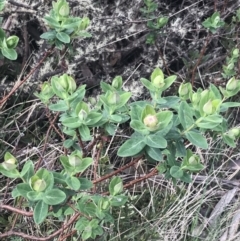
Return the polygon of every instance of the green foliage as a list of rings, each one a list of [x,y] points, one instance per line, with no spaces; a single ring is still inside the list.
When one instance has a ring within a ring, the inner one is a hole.
[[[221,136],[223,141],[231,147],[235,147],[237,140],[240,136],[240,127],[235,127],[228,129],[224,114],[230,107],[239,107],[240,103],[227,101],[227,99],[237,94],[240,90],[240,81],[235,78],[234,64],[238,61],[239,53],[238,49],[234,49],[230,58],[227,59],[227,65],[223,67],[225,78],[231,77],[224,88],[211,84],[205,91],[200,88],[195,91],[190,83],[182,83],[179,87],[177,96],[171,96],[163,97],[163,92],[169,88],[177,79],[177,75],[165,76],[161,68],[154,68],[149,80],[145,78],[139,79],[146,88],[152,99],[130,103],[131,93],[124,91],[122,77],[117,75],[110,85],[102,81],[100,85],[102,92],[97,99],[92,99],[90,103],[85,101],[86,86],[82,85],[78,88],[74,78],[66,74],[52,77],[50,82],[43,83],[40,93],[34,93],[51,112],[58,112],[59,116],[60,127],[67,138],[62,145],[66,148],[65,155],[58,157],[63,170],[58,172],[40,168],[30,160],[26,161],[23,167],[19,167],[17,159],[10,152],[5,153],[4,160],[0,165],[0,173],[9,178],[18,179],[16,186],[12,191],[12,197],[16,199],[22,197],[27,201],[25,205],[33,209],[33,217],[36,224],[42,224],[49,215],[61,219],[76,212],[81,213],[80,217],[75,224],[75,228],[83,240],[92,239],[102,235],[104,231],[102,226],[108,223],[113,224],[114,220],[112,213],[114,207],[122,207],[128,200],[127,194],[123,193],[124,186],[121,178],[117,176],[113,177],[108,185],[109,195],[98,195],[90,189],[95,188],[91,177],[86,178],[81,175],[90,169],[94,163],[95,156],[91,157],[90,152],[86,147],[92,145],[97,140],[95,134],[97,129],[98,138],[103,139],[107,136],[113,137],[121,124],[129,124],[132,134],[126,141],[122,143],[117,152],[118,157],[127,157],[142,156],[149,162],[153,163],[160,174],[164,174],[167,179],[171,179],[175,184],[177,180],[187,183],[191,182],[191,174],[199,172],[205,168],[201,161],[199,156],[193,153],[194,147],[208,149],[208,142],[206,136]],[[89,24],[89,18],[70,17],[70,8],[66,0],[60,0],[52,3],[53,8],[44,19],[49,28],[48,32],[42,34],[41,38],[46,39],[59,50],[69,46],[72,40],[77,37],[91,37],[85,30]],[[0,27],[0,46],[2,55],[12,60],[18,58],[15,49],[19,38],[15,36],[6,37],[5,33]],[[220,20],[220,13],[215,13],[203,22],[203,26],[207,28],[213,33],[225,23]],[[167,24],[168,18],[162,17],[147,22],[147,26],[153,30],[158,30]],[[156,3],[151,0],[144,0],[145,7],[140,10],[144,15],[149,17],[158,7]],[[156,35],[155,31],[148,36],[148,43],[154,43]],[[193,149],[186,149],[185,142],[190,143]],[[97,148],[106,148],[104,141],[100,147],[96,144]],[[0,1],[0,11],[4,6],[4,1]],[[236,21],[240,20],[238,12]]]
[[[86,17],[81,18],[77,17],[70,16],[70,10],[69,5],[66,0],[59,0],[56,2],[52,2],[53,8],[48,15],[44,17],[45,22],[49,27],[49,31],[42,34],[40,37],[49,41],[49,43],[54,44],[58,49],[62,50],[66,44],[68,47],[71,41],[71,40],[77,37],[91,37],[91,35],[87,32],[85,30],[88,26],[90,24],[90,20]]]
[[[225,89],[220,86],[220,92],[217,87],[212,84],[205,90],[199,89],[194,92],[190,83],[181,84],[179,88],[179,96],[162,97],[163,91],[170,87],[176,79],[175,75],[165,78],[161,69],[157,68],[151,74],[150,81],[141,77],[141,82],[148,90],[152,98],[152,101],[139,101],[131,104],[127,104],[131,94],[121,89],[122,81],[121,77],[116,77],[111,85],[102,82],[101,86],[103,93],[99,98],[99,102],[91,109],[88,104],[82,101],[85,91],[83,86],[77,89],[73,79],[69,76],[53,77],[51,81],[51,85],[48,85],[49,90],[44,98],[45,87],[38,96],[43,96],[43,100],[49,102],[52,92],[59,97],[59,101],[54,104],[48,104],[51,110],[62,112],[60,119],[66,134],[71,136],[67,143],[68,147],[74,146],[78,131],[85,142],[92,140],[91,132],[94,127],[102,128],[110,135],[114,134],[109,129],[109,125],[113,125],[115,130],[117,127],[115,124],[125,123],[130,117],[130,126],[134,132],[130,138],[118,149],[118,155],[122,157],[134,156],[144,154],[149,161],[166,162],[164,166],[164,173],[174,179],[178,179],[189,182],[191,173],[198,171],[204,168],[200,163],[194,165],[190,162],[183,167],[178,163],[184,162],[186,156],[188,152],[185,148],[183,144],[186,140],[200,148],[207,149],[208,145],[206,137],[206,133],[221,135],[226,144],[233,146],[239,134],[234,130],[234,134],[227,130],[225,124],[226,121],[221,114],[230,107],[239,106],[239,103],[225,102],[228,98],[238,93],[240,89],[239,81],[234,78],[230,79],[227,84]],[[84,171],[92,162],[90,159],[78,166],[77,163],[81,163],[82,154],[77,154],[70,165],[69,161],[73,157],[60,157],[62,164],[70,175],[74,175],[78,172]],[[73,190],[79,188],[79,184],[75,181],[71,179]],[[169,153],[173,154],[164,157],[163,153]],[[189,156],[187,160],[194,157]]]
[[[18,43],[19,39],[18,37],[14,35],[7,37],[4,30],[1,27],[0,29],[0,51],[1,49],[0,56],[0,60],[2,57],[6,57],[8,59],[12,60],[16,60],[17,58],[17,53],[15,49]],[[2,11],[4,9],[5,5],[5,0],[0,0],[0,11]],[[2,23],[0,18],[0,24]]]
[[[239,55],[239,49],[235,48],[234,48],[231,53],[231,56],[226,58],[226,65],[223,65],[223,71],[222,76],[225,78],[230,78],[234,76],[235,74],[236,76],[236,70],[235,72],[237,61],[238,63]]]
[[[223,27],[225,23],[220,18],[220,14],[217,12],[215,12],[212,16],[206,19],[202,24],[205,28],[209,29],[212,33],[216,33],[218,28]]]
[[[147,36],[147,38],[146,43],[150,44],[154,44],[154,43],[156,40],[159,30],[165,26],[168,22],[168,17],[156,17],[154,14],[158,7],[158,4],[156,3],[152,0],[144,0],[144,2],[145,6],[142,8],[140,8],[140,13],[141,11],[142,15],[148,19],[152,19],[147,21],[147,26],[151,31]]]

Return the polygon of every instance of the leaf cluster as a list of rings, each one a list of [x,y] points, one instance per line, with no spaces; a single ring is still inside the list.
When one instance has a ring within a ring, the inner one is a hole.
[[[1,50],[0,54],[0,58],[5,57],[8,59],[12,60],[16,60],[17,58],[17,53],[15,49],[18,43],[19,39],[18,37],[14,35],[7,37],[5,32],[1,27],[0,30],[0,50]],[[0,3],[0,10],[1,12],[4,8],[5,4],[5,0],[1,0]],[[1,23],[1,18],[0,20],[0,25]]]
[[[44,20],[49,27],[49,31],[43,33],[40,37],[49,41],[50,44],[54,44],[58,49],[63,50],[64,46],[70,44],[71,39],[78,37],[91,37],[91,34],[90,34],[84,30],[89,26],[90,22],[89,18],[85,17],[82,18],[70,16],[70,10],[69,5],[66,0],[59,0],[56,2],[52,1],[53,8],[48,15],[44,17]]]

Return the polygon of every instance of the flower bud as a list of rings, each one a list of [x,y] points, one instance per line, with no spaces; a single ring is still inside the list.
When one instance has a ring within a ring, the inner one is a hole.
[[[179,95],[183,96],[188,94],[189,90],[188,92],[188,88],[187,85],[182,83],[179,88],[179,92],[178,90],[179,94]]]
[[[9,49],[10,48],[15,48],[17,46],[19,39],[17,36],[11,36],[7,38],[6,43]]]
[[[149,114],[149,115],[146,116],[143,121],[145,126],[148,127],[153,130],[157,129],[158,120],[156,116],[154,115]]]
[[[78,114],[79,119],[82,121],[84,121],[87,117],[88,113],[83,109],[82,108]]]
[[[76,89],[77,88],[75,80],[70,76],[67,76],[68,86],[68,92],[73,93]]]
[[[200,101],[201,97],[202,96],[198,93],[193,93],[192,96],[192,103],[196,104]]]
[[[61,15],[63,17],[67,17],[69,14],[69,7],[68,3],[64,3],[66,4],[63,4],[63,6],[61,6],[58,12],[60,16]]]
[[[88,26],[90,23],[90,22],[89,18],[85,17],[83,17],[81,22],[78,28],[80,30],[85,30]]]
[[[203,107],[203,112],[207,114],[208,115],[212,114],[213,112],[213,105],[211,100],[209,100]]]
[[[64,90],[68,90],[68,79],[66,74],[63,74],[63,75],[59,77],[59,81],[58,82]]]
[[[69,163],[71,166],[75,167],[80,165],[81,163],[81,158],[79,156],[75,155],[72,155],[68,157]]]
[[[234,49],[232,54],[235,58],[239,57],[239,49]]]
[[[12,158],[11,158],[7,160],[2,163],[2,165],[4,169],[9,171],[15,169],[16,168],[16,164],[14,163],[16,163],[16,159]]]
[[[3,162],[10,164],[15,164],[16,163],[16,159],[15,158],[11,158]]]
[[[114,92],[110,94],[108,98],[108,103],[114,105],[118,104],[120,100],[120,95],[116,92]]]
[[[38,192],[41,192],[45,190],[47,185],[46,184],[45,180],[41,179],[39,179],[34,182],[32,187],[33,189],[34,190]]]
[[[122,77],[121,76],[117,76],[113,79],[112,86],[116,89],[120,89],[122,86]]]
[[[240,133],[240,129],[238,128],[235,128],[231,129],[228,133],[229,135],[235,138],[236,137],[238,137]]]
[[[235,90],[238,86],[238,80],[235,79],[235,77],[232,77],[228,82],[226,86],[226,90],[231,91]]]
[[[213,24],[216,25],[218,24],[220,20],[220,16],[216,16],[214,19]]]
[[[199,160],[199,157],[196,155],[192,155],[189,159],[189,161],[188,159],[189,164],[193,165],[198,164]]]
[[[164,78],[161,76],[159,75],[157,76],[153,79],[152,84],[157,88],[162,88],[163,87],[165,83],[164,82]]]
[[[104,201],[101,208],[104,210],[108,208],[110,206],[110,202],[108,201]]]
[[[51,95],[53,93],[51,85],[47,82],[44,82],[41,87],[41,90],[42,94],[47,95]]]

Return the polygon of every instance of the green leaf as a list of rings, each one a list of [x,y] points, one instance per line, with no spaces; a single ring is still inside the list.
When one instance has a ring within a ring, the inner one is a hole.
[[[30,160],[26,162],[25,163],[20,174],[21,174],[21,177],[27,182],[28,182],[30,178],[34,175],[34,166],[32,161]]]
[[[114,88],[110,85],[105,82],[101,81],[100,84],[102,91],[104,92],[111,91],[109,92],[114,91]]]
[[[66,184],[66,176],[61,173],[56,172],[52,172],[54,177],[54,184],[60,184],[65,186]]]
[[[169,88],[177,78],[177,76],[175,75],[171,75],[173,76],[170,76],[164,80],[165,86],[164,84],[163,88],[160,89],[163,91]]]
[[[98,236],[101,236],[104,232],[103,228],[101,226],[97,226],[95,229],[94,227],[91,237],[92,238],[96,240],[97,235]]]
[[[117,106],[116,104],[117,108],[119,108],[123,106],[127,103],[130,98],[132,94],[130,92],[126,92],[121,94],[120,95],[120,100],[117,104]]]
[[[59,78],[57,76],[53,76],[51,79],[51,84],[53,92],[60,98],[62,99],[66,99],[68,97],[68,93],[66,91],[59,82]],[[68,106],[67,103],[65,102],[59,102],[62,103],[66,103],[65,105]]]
[[[172,119],[173,117],[173,113],[170,111],[162,111],[158,113],[157,112],[156,116],[158,120],[160,129],[165,129],[168,125]]]
[[[182,140],[176,140],[176,148],[177,154],[175,155],[182,157],[184,157],[186,154],[186,149],[184,143],[183,144]]]
[[[216,86],[214,84],[210,83],[210,88],[209,88],[214,94],[216,99],[218,99],[222,100],[222,97],[220,92]]]
[[[75,169],[77,172],[82,172],[86,170],[91,164],[92,166],[93,160],[93,159],[89,157],[87,157],[83,159],[82,160],[80,164],[81,165],[76,166]]]
[[[81,200],[79,201],[78,202],[78,209],[82,212],[90,216],[94,217],[96,216],[96,212],[98,208],[95,203],[91,202],[90,203],[88,202],[84,202],[86,201],[82,202]]]
[[[212,115],[205,117],[201,118],[201,122],[196,122],[196,125],[201,128],[207,129],[211,129],[216,127],[217,126],[221,123],[222,123],[223,119],[224,118],[220,115]]]
[[[110,202],[111,206],[120,207],[122,206],[127,202],[128,198],[127,196],[122,195],[118,195],[113,197],[110,199]]]
[[[4,40],[6,37],[6,35],[3,29],[1,27],[0,30],[0,42]]]
[[[110,119],[112,122],[119,123],[121,122],[122,118],[120,115],[115,115],[117,114],[113,115],[110,115]]]
[[[102,114],[97,112],[93,112],[93,111],[89,113],[86,120],[85,124],[89,126],[93,126],[97,123],[102,119]]]
[[[176,128],[174,128],[168,132],[165,137],[167,140],[176,140],[181,139],[182,136],[181,135],[178,129]]]
[[[89,128],[85,125],[81,125],[78,129],[81,137],[82,139],[82,141],[88,141],[92,140],[92,137],[91,137]]]
[[[150,81],[144,78],[141,78],[140,80],[145,87],[149,90],[151,91],[155,91],[155,89],[156,89]]]
[[[24,183],[19,183],[21,184],[17,184],[16,188],[19,194],[25,198],[28,199],[27,197],[27,193],[33,190],[31,188],[29,185],[30,184]]]
[[[89,223],[90,221],[86,218],[84,217],[80,217],[76,223],[75,225],[75,229],[79,231],[80,232],[82,232]]]
[[[128,140],[118,149],[117,155],[121,157],[133,156],[138,154],[141,150],[142,151],[146,144],[145,143],[143,139],[132,138]]]
[[[79,103],[80,102],[82,101],[85,95],[86,89],[85,90],[86,86],[87,85],[82,85],[70,96],[75,98],[71,99],[73,100],[69,100],[70,102],[70,107],[74,109],[76,109],[76,107]]]
[[[66,118],[62,119],[64,120],[59,119],[61,120],[63,125],[70,128],[77,128],[81,126],[82,124],[79,119],[78,117],[68,117]]]
[[[55,18],[49,16],[45,16],[44,19],[47,23],[49,25],[54,28],[60,28],[61,26],[58,21],[55,20]]]
[[[20,196],[21,196],[21,195],[17,189],[16,187],[12,190],[11,194],[13,199],[15,199]]]
[[[34,209],[34,213],[33,217],[36,224],[41,224],[46,218],[48,214],[48,205],[42,201],[40,199],[36,205]]]
[[[191,178],[190,174],[189,174],[185,172],[183,172],[183,176],[179,179],[182,181],[186,183],[191,183],[192,182],[192,178]]]
[[[92,231],[91,226],[87,225],[89,226],[84,227],[87,229],[83,231],[81,237],[83,240],[86,240],[90,238],[92,234]]]
[[[115,124],[111,123],[106,123],[104,126],[105,132],[106,130],[108,134],[112,136],[114,135],[117,129],[117,126]]]
[[[165,126],[164,129],[162,129],[156,132],[155,135],[160,135],[165,137],[166,139],[166,135],[171,131],[175,129],[173,126],[173,121],[172,121],[168,124],[170,125]],[[178,139],[177,137],[176,139]],[[161,127],[161,124],[160,125]]]
[[[132,122],[133,120],[137,120],[141,121],[141,117],[143,109],[143,108],[137,105],[133,105],[132,107],[131,105],[131,109],[130,113]]]
[[[68,215],[72,216],[74,214],[74,210],[70,207],[68,207],[64,212],[64,216],[68,216]]]
[[[140,133],[144,134],[148,134],[149,132],[146,128],[146,126],[141,122],[143,121],[137,120],[132,120],[130,123],[131,128]]]
[[[159,107],[162,108],[173,108],[173,109],[177,106],[179,105],[180,98],[176,96],[166,96],[168,97],[163,97],[160,99],[165,101],[165,103],[163,103],[159,104]]]
[[[183,176],[183,172],[179,166],[172,166],[170,169],[170,175],[175,178],[178,179],[179,179]]]
[[[59,32],[56,34],[56,38],[62,42],[65,43],[70,43],[70,36],[67,34],[63,32]]]
[[[189,132],[185,133],[187,139],[193,144],[201,148],[206,149],[208,148],[208,144],[206,138],[201,135],[200,133],[193,131],[187,131]]]
[[[76,21],[64,21],[64,24],[62,24],[62,27],[66,29],[76,29],[79,25],[81,22],[81,20],[79,19],[74,20]]]
[[[43,197],[43,201],[47,204],[52,205],[56,205],[62,203],[66,198],[66,194],[62,191],[58,189],[52,189],[46,192],[45,193]]]
[[[223,137],[223,141],[229,146],[233,148],[237,147],[236,146],[236,144],[234,140],[227,135],[225,134],[221,137]]]
[[[27,193],[27,199],[34,202],[37,201],[44,199],[43,198],[43,193],[42,192],[38,192],[34,191],[31,190],[31,191]]]
[[[67,139],[63,142],[63,146],[68,149],[69,148],[76,142],[72,139]]]
[[[49,105],[49,109],[53,111],[60,111],[58,112],[62,111],[66,111],[70,108],[69,107],[65,100],[59,100],[57,103]]]
[[[186,101],[182,101],[179,108],[179,119],[184,129],[187,129],[194,124],[193,114],[192,110],[188,104],[187,105]]]
[[[66,182],[70,188],[75,189],[73,190],[78,191],[80,188],[80,182],[78,178],[71,176],[69,176],[66,180]]]
[[[225,103],[221,104],[220,108],[220,112],[225,112],[229,109],[227,108],[236,107],[240,107],[240,103],[238,102],[223,102]]]
[[[146,136],[144,140],[146,145],[147,145],[154,148],[166,148],[167,146],[167,142],[165,138],[161,135],[158,133],[156,134],[154,134]]]
[[[201,164],[201,163],[198,163],[194,164],[190,164],[186,166],[182,166],[181,169],[184,170],[188,170],[192,172],[197,172],[201,171],[205,168],[204,165]]]
[[[16,60],[17,58],[17,53],[15,49],[3,48],[1,50],[2,55],[11,60]]]
[[[161,150],[159,148],[155,148],[147,146],[146,145],[145,150],[148,156],[157,161],[163,161],[163,158]]]
[[[118,194],[123,191],[123,186],[122,179],[120,177],[116,176],[115,177],[114,176],[110,182],[109,187],[109,189],[110,195],[114,196]]]
[[[81,190],[88,190],[92,188],[93,186],[93,185],[92,181],[91,181],[86,178],[79,178],[80,184],[81,184],[80,189]]]
[[[56,32],[54,31],[50,31],[46,32],[41,35],[40,34],[40,38],[50,40],[52,40],[56,38]]]

